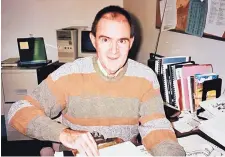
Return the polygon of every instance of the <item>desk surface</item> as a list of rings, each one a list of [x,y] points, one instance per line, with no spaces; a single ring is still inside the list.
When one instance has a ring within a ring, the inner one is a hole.
[[[179,131],[175,130],[175,133],[178,139],[179,138],[190,136],[193,135],[197,135],[212,143],[220,148],[225,151],[225,147],[210,137],[201,131],[202,130],[197,129],[195,130],[193,130],[189,132],[181,133]]]

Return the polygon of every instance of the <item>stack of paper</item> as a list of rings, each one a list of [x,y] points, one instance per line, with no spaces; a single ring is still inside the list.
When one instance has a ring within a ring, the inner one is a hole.
[[[217,116],[213,118],[202,122],[202,124],[200,124],[199,129],[206,134],[218,142],[225,147],[225,140],[224,136],[225,132],[225,126],[224,122],[225,116]]]
[[[143,145],[136,147],[132,142],[128,141],[128,142],[121,143],[119,144],[104,148],[99,150],[100,156],[113,156],[128,157],[133,156],[137,157],[142,156],[153,156],[149,153],[148,153]],[[54,157],[64,157],[63,152],[55,152]],[[81,155],[77,154],[78,157],[81,157]]]
[[[178,140],[179,144],[183,147],[186,153],[186,156],[207,156],[223,156],[225,155],[225,151],[224,151],[218,147],[206,140],[198,135],[191,135],[186,137],[178,138]]]
[[[112,146],[104,148],[105,149],[100,149],[99,152],[100,152],[100,156],[150,156],[150,154],[147,154],[143,151],[142,151],[132,143],[129,141],[127,142],[126,142]]]

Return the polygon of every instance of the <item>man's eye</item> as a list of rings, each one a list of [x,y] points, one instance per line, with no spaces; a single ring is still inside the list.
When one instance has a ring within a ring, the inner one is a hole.
[[[122,39],[118,41],[120,42],[118,43],[122,44],[126,44],[127,40]]]
[[[106,38],[102,38],[101,41],[104,42],[108,42],[108,39]]]

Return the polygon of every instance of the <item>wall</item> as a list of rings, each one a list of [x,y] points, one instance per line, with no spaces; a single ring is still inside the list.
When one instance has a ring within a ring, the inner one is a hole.
[[[123,6],[123,0],[59,0],[1,0],[2,10],[2,24],[1,31],[2,35],[1,50],[1,61],[10,57],[19,57],[19,54],[17,44],[17,38],[22,37],[29,37],[29,34],[32,34],[37,37],[44,37],[48,59],[52,59],[54,61],[58,60],[57,48],[56,37],[56,30],[64,27],[73,26],[91,26],[93,20],[95,15],[99,10],[108,5],[116,5]],[[1,109],[1,113],[3,116],[3,98],[2,96]]]
[[[19,56],[17,44],[17,38],[22,37],[29,37],[29,34],[32,34],[37,37],[44,36],[48,58],[54,60],[58,60],[56,45],[56,32],[55,30],[60,28],[77,25],[78,26],[91,26],[93,20],[96,13],[102,8],[108,5],[116,5],[123,6],[123,0],[59,0],[2,0],[2,38],[1,61],[9,57],[17,57]]]
[[[218,73],[222,77],[224,82],[223,85],[223,89],[225,86],[225,72],[224,68],[225,56],[225,42],[211,39],[197,37],[189,35],[167,31],[168,32],[162,32],[160,39],[158,50],[158,53],[164,55],[168,56],[175,55],[189,55],[198,63],[211,63],[214,68],[214,72]],[[137,17],[139,19],[142,30],[142,43],[140,47],[140,51],[137,56],[137,60],[142,63],[147,64],[147,60],[149,59],[149,53],[154,51],[158,33],[159,29],[155,29],[155,26],[156,0],[144,0],[140,1],[132,0],[124,0],[124,7]]]
[[[67,0],[66,2],[62,0],[16,0],[18,1],[10,0],[2,0],[2,47],[1,60],[11,57],[18,56],[18,51],[16,38],[21,37],[28,37],[30,33],[36,36],[43,36],[45,40],[48,57],[53,60],[57,60],[56,39],[55,31],[56,29],[73,25],[86,25],[90,26],[96,12],[103,7],[110,4],[116,4],[124,7],[138,18],[141,29],[141,43],[139,51],[137,55],[137,61],[147,64],[150,52],[154,52],[158,31],[155,27],[156,0],[143,0],[139,1],[135,0]],[[211,63],[214,67],[214,71],[220,74],[225,79],[225,70],[223,70],[223,63],[225,59],[225,42],[216,40],[196,37],[167,31],[169,32],[163,32],[161,35],[158,51],[161,54],[169,56],[172,55],[190,55],[197,63]]]

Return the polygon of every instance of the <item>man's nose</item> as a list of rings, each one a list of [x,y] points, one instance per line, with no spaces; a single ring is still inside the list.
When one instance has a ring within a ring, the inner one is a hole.
[[[112,44],[111,51],[112,54],[117,54],[118,53],[117,42],[113,42]]]

